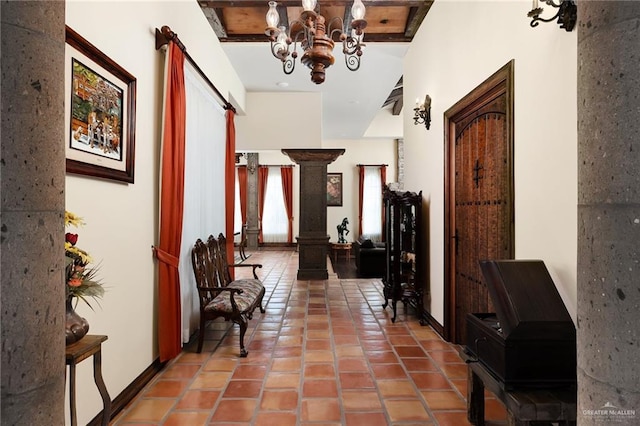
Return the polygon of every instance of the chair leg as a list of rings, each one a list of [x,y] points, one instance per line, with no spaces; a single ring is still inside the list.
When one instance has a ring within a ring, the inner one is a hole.
[[[204,316],[201,312],[200,323],[200,327],[198,341],[197,353],[201,353],[204,341],[205,325],[206,322],[204,318]]]
[[[247,329],[248,323],[248,322],[244,315],[239,315],[238,319],[235,322],[239,325],[240,329],[239,339],[240,349],[240,357],[247,357],[248,353],[249,352],[245,349],[244,342],[244,337]]]
[[[258,307],[259,305],[260,311],[261,313],[265,313],[265,309],[263,306],[263,298],[265,294],[265,290],[263,289],[261,294],[259,298]]]

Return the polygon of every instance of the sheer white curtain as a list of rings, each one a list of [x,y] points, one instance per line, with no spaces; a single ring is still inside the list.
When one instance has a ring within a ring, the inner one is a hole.
[[[208,85],[189,64],[185,62],[186,110],[186,140],[184,198],[184,214],[179,269],[181,287],[182,315],[182,339],[184,343],[188,342],[192,333],[198,328],[199,303],[191,261],[191,249],[198,238],[205,240],[210,234],[216,236],[225,230],[225,217],[224,202],[225,196],[224,173],[226,121],[223,108],[219,104]]]
[[[267,243],[274,242],[287,242],[288,236],[288,219],[283,194],[280,167],[269,167],[265,197],[265,202],[262,222],[263,242]]]
[[[240,196],[239,182],[238,171],[238,167],[235,170],[235,194],[234,198],[235,202],[234,215],[234,234],[238,234],[234,238],[234,242],[239,243],[241,240],[241,235],[240,235],[242,228],[242,218]]]
[[[381,241],[382,237],[382,223],[381,219],[382,205],[382,190],[380,172],[380,167],[375,166],[366,166],[364,170],[363,195],[362,222],[362,233],[363,237],[376,241]]]

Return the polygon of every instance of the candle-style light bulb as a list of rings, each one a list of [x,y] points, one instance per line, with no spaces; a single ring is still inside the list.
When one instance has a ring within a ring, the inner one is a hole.
[[[304,12],[305,11],[314,11],[316,6],[316,0],[302,0],[302,4]]]
[[[269,1],[269,9],[266,15],[266,20],[268,29],[269,28],[277,28],[279,23],[279,16],[276,6],[277,8],[277,2],[273,1]]]
[[[286,44],[287,36],[286,32],[286,28],[283,26],[282,25],[279,29],[279,32],[277,38],[277,43],[282,44],[282,47],[285,48]]]
[[[351,11],[352,16],[354,20],[360,20],[364,19],[365,13],[365,7],[362,1],[363,0],[355,0],[352,6]]]

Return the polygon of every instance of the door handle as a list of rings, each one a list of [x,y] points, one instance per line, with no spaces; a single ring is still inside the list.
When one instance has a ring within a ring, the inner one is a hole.
[[[454,240],[455,248],[455,252],[456,256],[458,254],[459,242],[459,237],[457,228],[456,227],[455,234],[452,238]]]

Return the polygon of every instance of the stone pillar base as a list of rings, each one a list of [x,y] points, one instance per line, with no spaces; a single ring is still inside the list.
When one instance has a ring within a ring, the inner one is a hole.
[[[297,280],[324,280],[328,279],[327,262],[329,235],[322,237],[316,237],[300,236],[296,238],[299,246],[299,267],[297,275]]]

